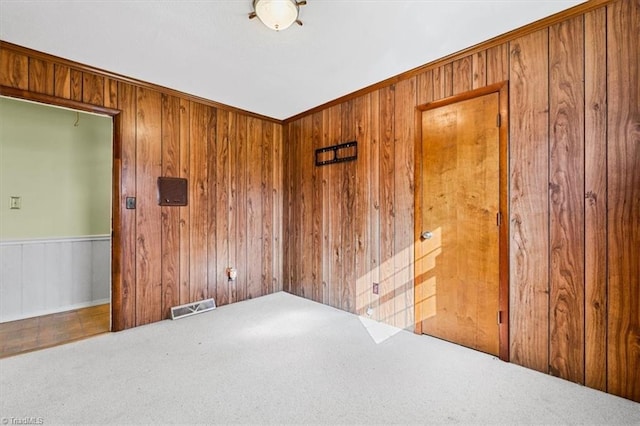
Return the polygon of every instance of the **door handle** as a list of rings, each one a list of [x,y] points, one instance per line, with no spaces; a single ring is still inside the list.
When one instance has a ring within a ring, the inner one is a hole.
[[[421,237],[423,240],[430,239],[433,237],[432,232],[428,231],[425,231],[421,233]]]

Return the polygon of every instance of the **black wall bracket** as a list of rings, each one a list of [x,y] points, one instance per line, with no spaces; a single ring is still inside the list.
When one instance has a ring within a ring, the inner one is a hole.
[[[357,140],[345,143],[336,145],[315,150],[315,165],[320,166],[349,161],[353,161],[357,159]]]

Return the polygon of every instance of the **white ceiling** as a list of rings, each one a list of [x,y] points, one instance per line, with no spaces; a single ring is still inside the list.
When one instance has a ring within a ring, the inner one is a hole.
[[[252,0],[184,0],[180,1],[122,0],[101,1],[93,0],[62,1],[58,0],[0,0],[0,36],[3,40],[124,75],[171,88],[277,119],[284,119],[354,91],[491,38],[582,2],[574,0],[456,0],[442,1],[418,0],[311,0],[299,12],[304,26],[295,25],[281,32],[270,31],[258,20],[248,20],[248,14],[252,9]]]

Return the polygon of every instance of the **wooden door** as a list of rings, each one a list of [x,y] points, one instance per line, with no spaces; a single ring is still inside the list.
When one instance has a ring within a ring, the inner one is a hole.
[[[495,355],[500,355],[501,294],[500,251],[501,206],[500,192],[501,174],[500,162],[501,152],[500,92],[494,92],[433,105],[419,112],[421,135],[419,143],[419,182],[416,195],[417,210],[416,227],[416,315],[417,331]]]

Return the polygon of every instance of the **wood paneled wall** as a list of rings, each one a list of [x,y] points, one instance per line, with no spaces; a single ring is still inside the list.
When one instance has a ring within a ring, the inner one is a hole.
[[[413,264],[414,106],[502,81],[510,81],[510,349],[512,362],[640,402],[640,166],[640,0],[621,0],[569,17],[546,28],[516,33],[509,40],[428,66],[418,74],[399,77],[393,84],[375,87],[360,96],[352,96],[288,121],[285,127],[285,192],[284,223],[290,227],[285,236],[284,288],[292,293],[359,314],[373,308],[373,317],[399,327],[413,326]],[[352,140],[358,140],[358,161],[315,168],[313,149]],[[380,295],[372,294],[372,283],[380,283]]]
[[[119,111],[115,132],[120,145],[115,147],[114,174],[121,185],[114,187],[114,200],[120,223],[115,223],[114,240],[120,243],[114,250],[118,255],[114,267],[114,279],[118,280],[119,291],[113,294],[114,329],[119,330],[164,319],[169,316],[171,306],[214,297],[218,306],[282,290],[282,123],[198,100],[179,93],[106,73],[3,42],[0,46],[0,86],[49,96],[47,102],[64,104],[67,99]],[[159,176],[185,177],[189,181],[188,207],[158,207],[156,181]],[[227,281],[226,269],[231,266],[238,268],[238,279],[232,282]],[[125,210],[125,197],[137,197],[136,210]]]

